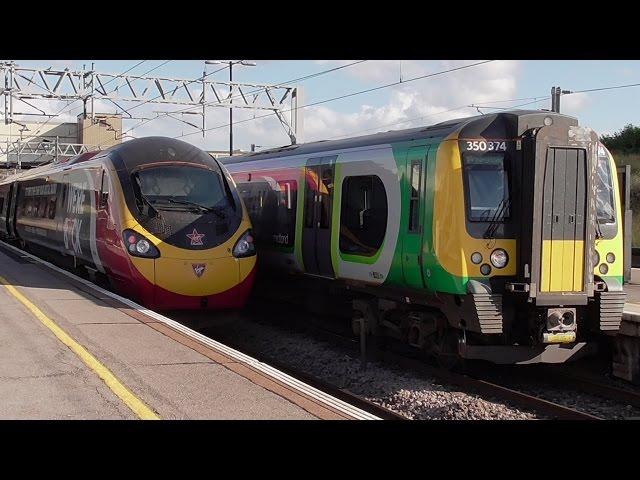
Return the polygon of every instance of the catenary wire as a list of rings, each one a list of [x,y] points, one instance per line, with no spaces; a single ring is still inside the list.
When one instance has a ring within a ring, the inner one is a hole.
[[[200,106],[194,107],[190,107],[180,110],[174,110],[157,116],[153,118],[144,120],[125,131],[122,135],[124,135],[145,124],[151,121],[174,114],[186,112],[196,110],[194,109],[220,104],[224,101],[230,101],[242,98],[242,93],[222,100],[207,102]],[[278,88],[290,83],[303,81],[355,65],[361,63],[368,61],[366,60],[360,60],[344,65],[325,70],[297,78],[275,84],[274,87]],[[244,93],[244,95],[249,95],[263,91],[260,89],[256,90]],[[229,67],[224,67],[207,75],[209,75]],[[201,133],[201,131],[197,131],[196,133]],[[202,78],[195,80],[198,81],[202,79]]]
[[[379,90],[386,88],[419,80],[444,74],[492,62],[494,60],[488,60],[433,73],[411,78],[403,81],[398,81],[383,85],[330,98],[304,105],[298,107],[298,109],[302,109],[343,99]],[[224,128],[229,126],[263,118],[270,116],[272,114],[269,114],[238,121],[231,124],[226,124],[214,127],[204,130],[205,131],[209,131]],[[201,133],[202,132],[192,132],[190,133],[180,135],[172,138],[181,138]],[[295,109],[288,109],[281,112],[289,112]]]

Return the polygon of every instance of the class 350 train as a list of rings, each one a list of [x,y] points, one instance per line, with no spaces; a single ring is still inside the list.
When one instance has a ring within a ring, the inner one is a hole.
[[[103,151],[92,152],[20,172],[0,182],[0,236],[28,248],[51,255],[59,262],[105,276],[116,291],[153,309],[217,309],[242,307],[248,298],[255,277],[256,254],[250,220],[233,181],[225,169],[207,153],[185,142],[165,137],[146,137],[125,142]]]
[[[623,286],[630,236],[630,210],[622,204],[614,160],[592,129],[579,125],[577,118],[552,112],[519,110],[451,120],[434,125],[352,138],[288,146],[221,160],[233,175],[250,214],[258,241],[261,270],[315,281],[314,291],[341,292],[352,299],[353,330],[394,337],[441,356],[488,360],[502,363],[564,362],[589,352],[598,337],[618,331],[625,301]]]

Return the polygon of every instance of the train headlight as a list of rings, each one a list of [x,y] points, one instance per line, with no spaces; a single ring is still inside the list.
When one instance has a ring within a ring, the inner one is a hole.
[[[143,239],[140,239],[136,244],[136,248],[137,252],[144,255],[145,254],[150,250],[150,244],[147,240]]]
[[[476,264],[480,264],[482,262],[483,258],[481,253],[479,252],[475,252],[471,255],[471,259],[472,263]]]
[[[614,263],[615,261],[615,257],[614,253],[610,252],[606,254],[606,261],[609,263]]]
[[[160,253],[156,246],[151,243],[150,241],[140,234],[132,230],[127,229],[123,233],[124,242],[130,255],[145,258],[159,258]]]
[[[502,249],[496,249],[491,253],[490,258],[491,263],[494,267],[498,268],[502,268],[506,266],[508,262],[508,255],[506,251]]]
[[[238,240],[235,245],[232,252],[234,257],[239,258],[247,257],[255,255],[256,253],[253,234],[252,234],[251,230],[247,230]]]

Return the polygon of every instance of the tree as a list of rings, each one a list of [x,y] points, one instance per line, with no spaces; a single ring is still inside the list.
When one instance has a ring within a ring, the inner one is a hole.
[[[631,124],[628,124],[621,130],[610,136],[602,135],[601,138],[602,143],[611,151],[626,153],[640,153],[640,127],[637,127]]]

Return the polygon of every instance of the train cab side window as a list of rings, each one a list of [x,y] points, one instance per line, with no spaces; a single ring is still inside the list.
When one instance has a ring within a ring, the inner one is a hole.
[[[609,161],[608,156],[598,156],[596,172],[596,202],[597,220],[599,224],[611,224],[615,223],[615,214],[613,186]]]
[[[107,204],[109,193],[109,180],[106,173],[103,169],[101,179],[101,186],[99,200],[99,206],[104,208]]]
[[[409,202],[409,224],[408,228],[409,232],[420,232],[420,221],[419,217],[420,205],[420,188],[422,177],[422,162],[418,161],[411,162],[411,169],[409,173],[410,178],[409,179],[410,197]]]
[[[4,216],[4,197],[0,197],[0,215]]]
[[[348,254],[352,254],[364,256],[372,256],[376,254],[382,245],[386,233],[388,209],[386,193],[383,183],[378,176],[353,176],[344,178],[342,189],[340,227],[340,239],[339,244],[341,252]]]

